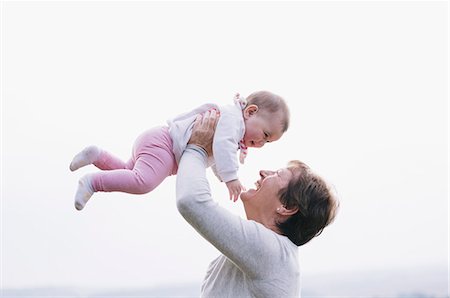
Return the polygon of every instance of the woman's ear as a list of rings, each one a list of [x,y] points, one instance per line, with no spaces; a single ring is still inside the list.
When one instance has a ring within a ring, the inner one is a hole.
[[[284,206],[280,206],[282,207],[277,208],[277,213],[281,215],[288,216],[290,216],[298,212],[299,208],[297,207],[295,207],[288,209]]]
[[[252,105],[248,105],[244,110],[244,112],[243,114],[245,119],[247,119],[251,117],[253,115],[257,113],[259,109],[257,105],[251,104]]]

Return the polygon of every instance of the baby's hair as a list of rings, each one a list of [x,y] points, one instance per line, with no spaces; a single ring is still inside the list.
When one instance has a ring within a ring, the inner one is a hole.
[[[275,113],[280,112],[284,115],[283,123],[283,133],[287,131],[288,127],[289,127],[290,115],[289,109],[284,99],[280,96],[268,91],[258,91],[249,95],[246,99],[248,105],[252,104],[256,105],[260,109],[267,112],[271,113]]]

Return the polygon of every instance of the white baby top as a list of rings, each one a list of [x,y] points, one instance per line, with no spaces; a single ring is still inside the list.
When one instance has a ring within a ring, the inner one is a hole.
[[[232,105],[219,106],[212,103],[208,103],[196,108],[189,112],[179,115],[174,118],[167,121],[169,128],[169,132],[173,142],[173,152],[175,156],[177,164],[178,164],[190,138],[192,133],[192,129],[197,115],[213,108],[220,110],[220,117],[216,129],[213,142],[213,152],[214,156],[208,160],[208,166],[212,166],[213,171],[221,181],[226,182],[238,179],[237,171],[239,167],[236,153],[240,146],[240,142],[243,138],[245,133],[245,127],[242,112],[242,106],[238,100]]]

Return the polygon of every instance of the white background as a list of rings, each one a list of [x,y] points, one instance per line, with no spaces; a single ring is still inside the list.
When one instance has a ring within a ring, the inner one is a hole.
[[[117,193],[97,193],[81,213],[73,208],[73,198],[79,177],[96,169],[90,166],[71,174],[68,167],[73,156],[87,145],[95,144],[127,160],[135,137],[147,128],[163,124],[167,119],[206,102],[231,103],[235,91],[245,96],[256,90],[266,89],[282,95],[291,107],[291,126],[282,139],[261,149],[251,150],[239,174],[244,184],[250,188],[258,178],[258,170],[283,168],[289,159],[301,159],[333,184],[340,197],[341,209],[335,222],[318,237],[300,249],[300,264],[304,275],[400,269],[410,272],[431,268],[448,268],[448,2],[383,2],[191,2],[166,3],[148,2],[2,2],[2,61],[1,120],[2,127],[1,180],[1,280],[3,288],[54,286],[120,288],[202,281],[208,264],[219,253],[189,226],[176,211],[174,177],[170,177],[152,193],[140,196]],[[230,211],[243,216],[242,204],[228,201],[226,188],[208,171],[215,198]]]

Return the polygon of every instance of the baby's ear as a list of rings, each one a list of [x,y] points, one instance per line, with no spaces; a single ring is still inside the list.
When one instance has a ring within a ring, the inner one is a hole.
[[[258,112],[259,109],[257,105],[251,104],[252,105],[248,105],[244,110],[244,118],[247,119]]]

